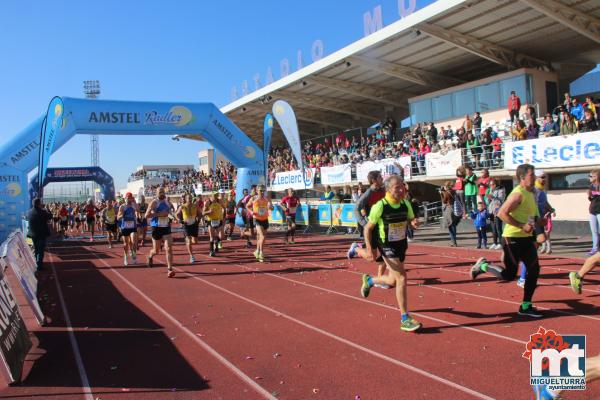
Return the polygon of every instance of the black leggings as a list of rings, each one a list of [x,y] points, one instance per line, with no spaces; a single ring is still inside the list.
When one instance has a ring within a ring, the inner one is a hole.
[[[494,216],[493,220],[491,226],[492,224],[493,241],[495,245],[501,243],[502,239],[502,231],[503,225],[502,221],[498,216]]]
[[[537,282],[540,272],[540,268],[537,250],[535,244],[535,239],[533,236],[524,238],[513,238],[503,237],[503,244],[504,260],[505,268],[501,274],[501,279],[509,281],[514,280],[517,275],[520,261],[525,264],[527,271],[524,290],[523,301],[531,302],[534,293],[537,286]]]

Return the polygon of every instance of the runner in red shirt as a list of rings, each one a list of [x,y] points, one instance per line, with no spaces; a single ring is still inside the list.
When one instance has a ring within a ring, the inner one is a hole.
[[[287,191],[287,196],[283,197],[280,203],[284,210],[288,227],[286,233],[284,241],[286,244],[290,243],[295,245],[294,235],[295,237],[296,223],[296,212],[297,208],[300,204],[300,200],[295,193],[294,189],[290,188]],[[291,241],[287,241],[289,236],[291,236]]]
[[[59,211],[59,217],[60,219],[59,224],[60,228],[60,232],[66,239],[67,235],[67,231],[69,215],[68,208],[67,210],[66,204],[62,204],[62,205]]]
[[[96,218],[95,217],[97,212],[100,211],[94,204],[93,199],[89,198],[88,203],[85,207],[86,221],[91,233],[90,236],[90,242],[93,242],[93,239],[95,227],[95,222]]]

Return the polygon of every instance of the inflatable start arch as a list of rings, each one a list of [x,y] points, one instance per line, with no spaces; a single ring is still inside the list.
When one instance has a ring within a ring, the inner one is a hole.
[[[55,182],[71,182],[92,181],[96,183],[100,186],[100,191],[104,200],[115,200],[115,190],[113,178],[105,171],[99,167],[70,167],[66,168],[47,168],[44,179],[43,186]],[[39,180],[38,175],[34,175],[29,182],[29,197],[31,201],[38,196]]]
[[[238,168],[236,192],[239,199],[243,189],[255,184],[264,183],[264,164],[263,151],[234,124],[213,103],[166,103],[78,99],[65,97],[56,97],[52,99],[47,118],[56,128],[52,133],[56,135],[55,144],[51,152],[56,151],[76,134],[119,135],[173,135],[177,134],[196,135],[211,144]],[[44,115],[16,135],[0,149],[0,241],[4,240],[10,232],[21,227],[21,219],[30,206],[27,184],[27,175],[39,164],[40,136]]]

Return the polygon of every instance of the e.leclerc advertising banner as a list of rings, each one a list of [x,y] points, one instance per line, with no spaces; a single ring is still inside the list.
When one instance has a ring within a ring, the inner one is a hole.
[[[295,171],[290,171],[277,173],[271,185],[270,190],[275,191],[284,191],[290,188],[297,190],[312,189],[314,186],[315,168],[306,168],[303,176],[303,171],[299,170]]]
[[[320,171],[321,177],[321,183],[324,185],[335,185],[351,183],[352,179],[351,174],[351,164],[344,164],[331,167],[321,167]]]
[[[516,169],[518,165],[526,163],[531,164],[537,168],[563,167],[584,166],[591,165],[596,166],[600,164],[600,131],[564,136],[560,136],[537,139],[509,142],[505,146],[505,169]]]

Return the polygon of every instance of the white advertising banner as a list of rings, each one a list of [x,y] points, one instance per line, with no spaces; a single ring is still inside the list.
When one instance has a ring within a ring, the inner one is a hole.
[[[342,184],[351,183],[352,179],[351,168],[351,164],[345,164],[332,167],[321,167],[320,171],[321,173],[321,183],[325,185],[337,185]]]
[[[367,161],[357,165],[357,180],[364,183],[368,182],[367,176],[369,172],[375,170],[380,171],[384,179],[388,176],[394,174],[403,174],[406,181],[411,178],[411,156],[405,156],[397,159],[392,158],[375,161]]]
[[[314,186],[315,168],[306,168],[304,171],[304,177],[301,170],[276,173],[275,178],[271,184],[270,190],[275,191],[284,191],[290,188],[297,190],[312,189]]]
[[[29,304],[32,309],[39,324],[42,325],[45,320],[37,299],[37,280],[35,273],[37,266],[32,250],[27,244],[23,235],[20,231],[17,231],[10,235],[5,242],[5,250],[0,259],[3,268],[10,266],[22,287]]]
[[[561,136],[527,140],[505,143],[505,169],[516,169],[518,165],[526,163],[531,164],[536,168],[567,167],[592,165],[596,166],[600,164],[600,131]]]
[[[426,154],[426,176],[445,176],[450,175],[454,176],[458,167],[462,165],[461,154],[461,149],[448,151],[444,156],[440,152]]]

